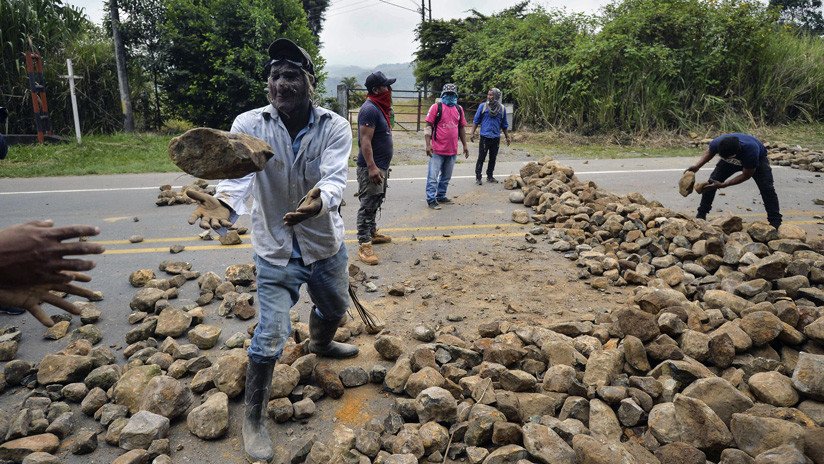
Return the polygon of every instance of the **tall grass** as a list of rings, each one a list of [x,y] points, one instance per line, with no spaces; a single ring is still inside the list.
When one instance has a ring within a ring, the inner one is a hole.
[[[647,133],[660,130],[688,131],[697,129],[732,130],[764,125],[824,120],[824,39],[801,35],[775,23],[775,13],[747,0],[625,0],[608,8],[600,30],[579,39],[568,63],[531,65],[518,68],[513,82],[520,120],[533,127],[573,131],[585,134],[612,132]]]

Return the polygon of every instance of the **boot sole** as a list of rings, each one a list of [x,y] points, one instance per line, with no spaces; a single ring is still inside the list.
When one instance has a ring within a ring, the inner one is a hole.
[[[268,460],[264,460],[254,459],[245,453],[244,454],[245,458],[248,463],[253,464],[270,464],[274,458]]]

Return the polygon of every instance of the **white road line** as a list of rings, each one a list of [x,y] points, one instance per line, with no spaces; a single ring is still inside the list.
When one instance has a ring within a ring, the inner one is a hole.
[[[149,187],[134,187],[112,188],[80,189],[48,190],[24,191],[0,192],[0,196],[9,195],[57,194],[83,193],[106,192],[140,191],[143,190],[158,190],[157,186]],[[576,172],[576,175],[622,174],[646,173],[665,172],[684,172],[683,168],[675,168],[673,169],[657,169],[635,170],[616,170],[594,171],[584,171]],[[389,177],[392,182],[409,181],[419,181],[426,180],[426,177],[417,177],[395,178]],[[453,176],[452,179],[474,179],[475,175],[465,175],[463,176]],[[347,183],[356,183],[357,179],[349,179]],[[708,171],[712,168],[703,168],[702,171]],[[172,186],[172,188],[178,189],[183,186]],[[771,166],[774,168],[784,168],[781,166]]]

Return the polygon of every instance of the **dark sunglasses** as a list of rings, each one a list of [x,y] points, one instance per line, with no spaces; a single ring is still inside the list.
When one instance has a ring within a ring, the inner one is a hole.
[[[306,65],[305,61],[296,61],[281,57],[282,58],[275,58],[269,61],[266,65],[266,69],[271,69],[272,66],[277,65],[284,64],[288,64],[292,65],[301,69],[305,69]]]

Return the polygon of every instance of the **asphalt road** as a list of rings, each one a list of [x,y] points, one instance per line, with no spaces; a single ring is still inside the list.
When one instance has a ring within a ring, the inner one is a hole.
[[[108,251],[97,259],[98,267],[91,272],[94,288],[103,291],[106,297],[103,304],[109,311],[127,313],[129,300],[135,291],[127,282],[128,274],[139,268],[156,269],[159,262],[165,260],[182,260],[191,262],[196,270],[222,273],[227,265],[251,261],[250,238],[245,237],[242,245],[226,246],[198,239],[199,228],[185,222],[194,207],[187,205],[158,207],[153,204],[160,184],[184,185],[192,180],[189,176],[174,174],[128,175],[17,179],[0,179],[0,227],[38,218],[51,218],[59,225],[82,223],[100,226],[102,232],[95,240],[104,244]],[[500,184],[474,185],[473,164],[470,160],[457,165],[449,192],[456,202],[439,211],[427,209],[424,196],[425,166],[399,166],[392,169],[388,196],[378,220],[381,229],[392,235],[397,244],[411,244],[414,238],[416,247],[402,246],[378,249],[384,261],[403,263],[414,254],[443,247],[483,246],[484,241],[522,235],[525,228],[510,221],[511,211],[519,206],[507,202],[507,193]],[[680,197],[676,186],[682,170],[692,160],[681,158],[563,161],[575,169],[580,178],[595,181],[601,186],[616,193],[641,192],[649,199],[655,199],[676,210],[692,214],[698,202],[698,196]],[[824,207],[814,205],[813,200],[824,196],[820,174],[778,167],[773,171],[785,221],[801,225],[812,234],[824,234]],[[728,212],[753,220],[766,218],[755,183],[750,181],[719,193],[711,216]],[[343,211],[351,257],[356,250],[354,227],[358,201],[353,197],[356,187],[351,171]],[[124,317],[103,321],[107,344],[119,344],[128,328]],[[46,344],[25,344],[20,357],[36,360],[52,348]],[[14,318],[14,322],[37,339],[41,327],[32,318]],[[499,179],[518,170],[522,163],[503,163],[496,170]],[[173,255],[169,253],[170,245],[185,245],[185,252]],[[132,244],[126,239],[135,233],[146,238],[142,243]],[[195,289],[189,295],[184,287],[180,298],[196,298]],[[698,175],[699,181],[709,175],[708,167]],[[249,225],[249,217],[242,217],[239,224]],[[369,270],[374,274],[381,275],[379,266]]]
[[[18,179],[0,179],[0,228],[29,220],[51,218],[59,225],[82,223],[100,226],[102,233],[96,240],[107,246],[107,252],[98,258],[91,287],[104,293],[105,299],[99,304],[105,313],[99,324],[104,336],[103,344],[117,348],[125,346],[124,335],[131,327],[127,324],[128,304],[135,291],[128,283],[128,274],[139,268],[155,269],[161,260],[182,260],[190,262],[195,270],[222,273],[228,264],[251,262],[250,238],[244,237],[244,244],[230,247],[197,239],[201,229],[186,223],[193,206],[155,207],[159,184],[185,185],[192,180],[189,176],[173,174],[129,175]],[[456,202],[439,211],[427,209],[424,197],[425,165],[393,167],[388,197],[377,222],[383,231],[393,236],[396,245],[377,249],[385,265],[368,268],[371,277],[389,279],[410,273],[411,262],[423,253],[459,253],[496,246],[503,240],[522,236],[526,227],[510,222],[511,211],[520,206],[507,202],[507,193],[500,184],[474,185],[474,164],[471,159],[457,165],[449,192]],[[568,161],[582,179],[597,181],[600,186],[617,193],[637,191],[676,210],[693,213],[698,201],[696,194],[685,199],[677,193],[677,180],[692,160],[683,158]],[[778,167],[773,171],[785,221],[801,225],[814,235],[824,234],[824,207],[814,205],[813,200],[824,196],[820,174]],[[42,341],[43,328],[29,315],[15,317],[5,316],[0,325],[19,325],[24,337],[17,357],[34,362],[66,345],[65,341]],[[713,216],[723,211],[741,215],[747,219],[766,218],[754,181],[725,190],[717,198]],[[234,462],[240,456],[236,432],[220,442],[198,444],[175,452],[175,462]],[[356,251],[354,228],[357,203],[353,169],[345,196],[347,204],[343,209],[351,258]],[[87,458],[68,455],[65,462],[109,462],[118,450],[102,445],[99,451]],[[246,329],[247,323],[228,318],[224,324],[221,342],[233,334]],[[25,391],[0,396],[0,409],[15,408]],[[520,168],[521,162],[500,163],[496,170],[499,180]],[[190,284],[182,288],[180,298],[196,299],[196,286]],[[143,243],[130,244],[127,239],[136,234],[146,237]],[[181,254],[169,254],[170,245],[187,246]],[[302,425],[283,426],[283,433],[300,432]],[[386,404],[363,402],[365,408],[380,408]],[[298,307],[305,314],[309,307],[305,297]],[[172,436],[172,444],[187,442],[183,436]],[[706,179],[712,166],[700,172],[697,179]],[[239,224],[249,225],[248,217],[243,217]],[[239,427],[235,413],[231,419]]]

